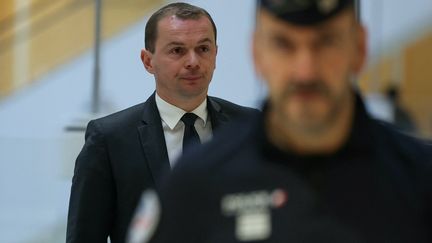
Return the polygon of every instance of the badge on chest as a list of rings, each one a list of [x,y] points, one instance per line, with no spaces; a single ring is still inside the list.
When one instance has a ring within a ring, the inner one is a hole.
[[[272,232],[271,213],[272,209],[276,209],[284,206],[288,199],[288,195],[286,191],[282,189],[276,189],[271,191],[262,190],[247,192],[241,192],[232,194],[228,194],[223,197],[221,201],[221,209],[223,214],[228,217],[235,217],[235,234],[237,239],[244,242],[251,241],[264,240],[270,237]]]

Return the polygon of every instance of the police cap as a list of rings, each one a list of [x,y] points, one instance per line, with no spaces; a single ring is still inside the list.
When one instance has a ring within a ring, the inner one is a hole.
[[[267,10],[279,18],[285,21],[290,22],[294,24],[301,25],[311,25],[316,24],[334,16],[341,11],[354,4],[354,0],[257,0],[258,4],[258,7],[263,8]]]

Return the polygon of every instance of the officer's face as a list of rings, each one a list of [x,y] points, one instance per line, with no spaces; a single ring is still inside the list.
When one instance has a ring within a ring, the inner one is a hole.
[[[355,20],[352,10],[346,11],[318,25],[305,27],[291,24],[276,18],[266,11],[261,9],[257,17],[257,25],[254,37],[253,49],[255,66],[258,73],[267,83],[270,95],[270,112],[276,113],[284,122],[287,127],[309,130],[325,129],[337,116],[344,107],[348,105],[352,95],[349,81],[351,76],[357,74],[362,67],[365,55],[365,43],[363,30]]]
[[[158,26],[158,30],[154,54],[147,50],[142,50],[141,57],[147,71],[154,75],[156,82],[156,89],[158,94],[165,100],[175,105],[182,101],[189,101],[197,98],[202,99],[206,97],[209,84],[212,78],[215,67],[217,49],[212,25],[209,19],[205,17],[184,20],[173,16],[167,16],[159,21]]]

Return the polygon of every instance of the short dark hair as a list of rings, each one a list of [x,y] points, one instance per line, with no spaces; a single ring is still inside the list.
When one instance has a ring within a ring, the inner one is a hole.
[[[189,4],[181,2],[176,3],[168,4],[157,11],[150,17],[146,25],[145,30],[145,49],[154,54],[155,49],[155,45],[158,33],[158,24],[161,19],[167,16],[171,16],[173,15],[183,20],[192,19],[196,20],[204,16],[209,19],[212,25],[216,42],[217,32],[216,26],[212,18],[208,12],[202,8]]]

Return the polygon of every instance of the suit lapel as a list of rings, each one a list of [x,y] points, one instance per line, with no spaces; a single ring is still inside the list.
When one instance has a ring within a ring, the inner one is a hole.
[[[170,172],[170,168],[167,150],[160,115],[156,105],[154,92],[145,103],[143,115],[142,119],[143,125],[139,126],[138,130],[145,157],[152,174],[155,183],[155,187],[158,189],[160,188],[163,176]]]
[[[224,126],[229,122],[229,118],[223,111],[221,107],[212,97],[208,97],[207,102],[207,107],[210,117],[213,131],[214,131],[219,128]]]
[[[166,145],[160,115],[156,105],[155,96],[154,92],[145,103],[142,119],[142,125],[138,126],[138,130],[143,151],[154,180],[156,189],[160,189],[163,177],[171,171],[170,167]],[[215,100],[208,96],[207,107],[211,121],[213,131],[226,125],[229,121],[229,117],[224,113],[222,108]]]

